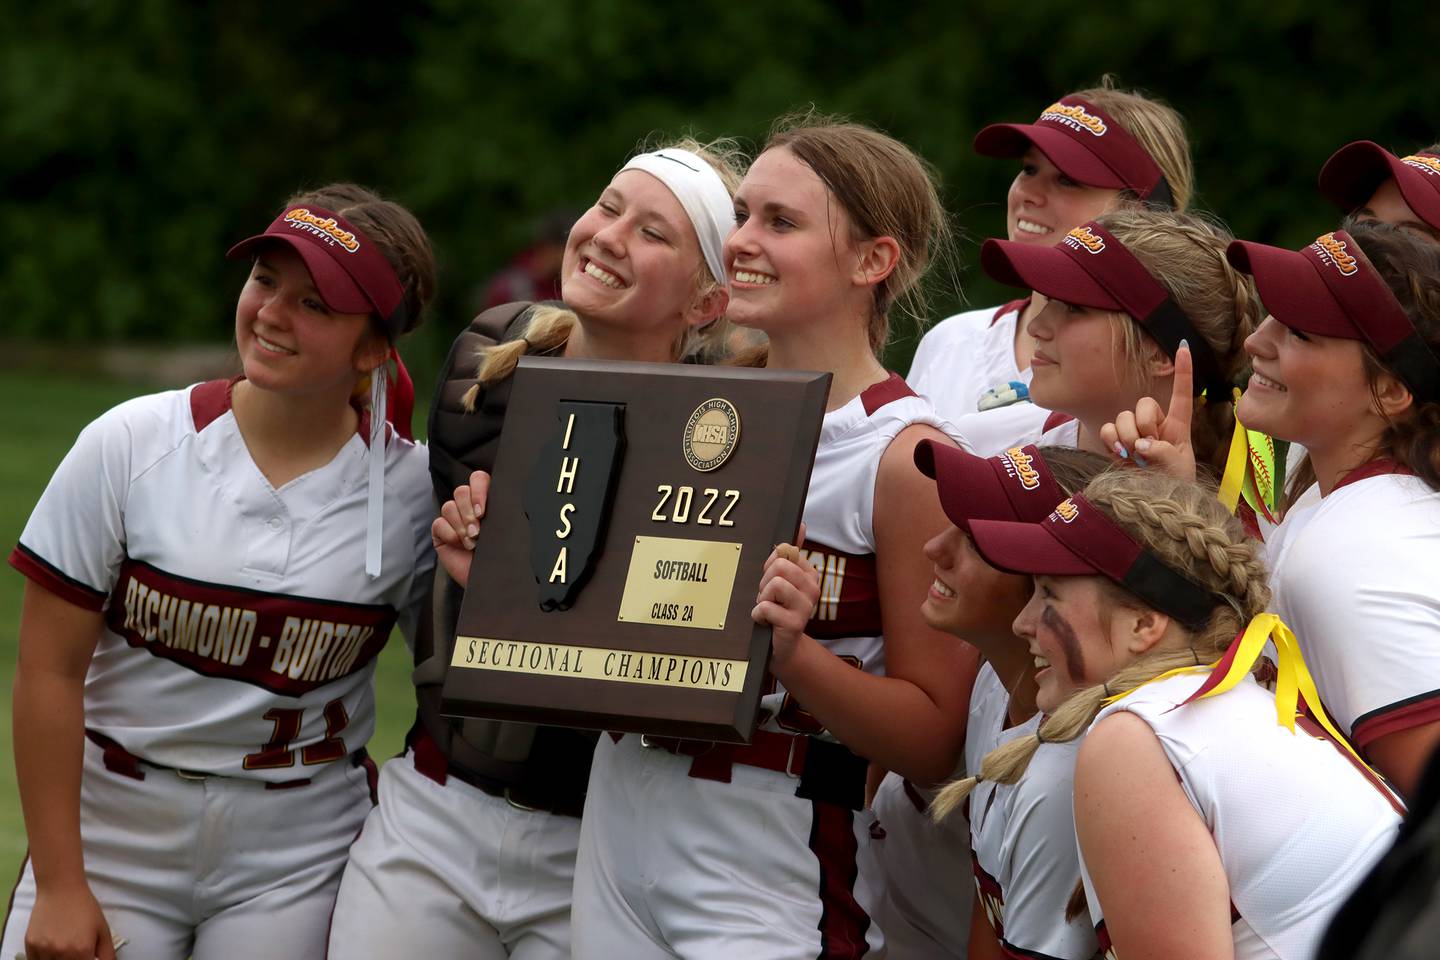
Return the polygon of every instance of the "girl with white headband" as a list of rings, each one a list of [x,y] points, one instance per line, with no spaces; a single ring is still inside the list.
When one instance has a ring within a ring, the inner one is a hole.
[[[574,945],[576,958],[767,957],[853,957],[884,948],[874,920],[873,817],[863,810],[867,757],[930,782],[951,773],[963,745],[967,694],[977,666],[973,649],[924,625],[916,602],[933,579],[920,545],[945,523],[934,487],[913,465],[912,449],[924,437],[950,444],[930,406],[880,365],[892,304],[915,286],[944,227],[944,216],[923,162],[901,143],[858,124],[801,122],[776,131],[736,194],[737,229],[725,248],[732,283],[729,318],[769,336],[768,366],[834,372],[805,507],[804,547],[781,546],[769,560],[754,617],[774,627],[771,692],[762,697],[759,728],[748,745],[637,737],[601,737],[596,749],[576,872]],[[830,588],[817,609],[821,591],[816,566],[825,568]]]
[[[435,634],[416,645],[417,720],[407,740],[407,753],[383,767],[379,803],[354,846],[335,907],[330,956],[521,957],[532,960],[569,958],[571,892],[582,808],[595,736],[588,732],[491,721],[452,721],[438,715],[439,688],[483,506],[488,477],[493,461],[514,367],[522,354],[656,362],[705,358],[720,335],[728,296],[721,248],[734,223],[731,191],[741,177],[726,143],[704,146],[688,141],[631,158],[569,231],[561,277],[563,303],[513,304],[486,311],[455,342],[430,415],[431,472],[438,500],[447,501],[434,528],[435,542],[449,573],[436,576]]]
[[[103,414],[81,433],[37,505],[10,560],[27,578],[15,686],[16,758],[30,852],[7,922],[0,957],[114,959],[114,943],[127,942],[124,958],[314,957],[323,955],[330,913],[350,843],[371,808],[374,770],[363,749],[374,728],[373,663],[397,622],[411,635],[433,571],[424,449],[409,438],[408,378],[399,366],[393,408],[385,404],[386,363],[398,335],[418,325],[436,283],[433,256],[423,229],[406,209],[353,184],[336,184],[290,198],[266,231],[231,248],[230,257],[249,261],[233,327],[243,375],[133,399]]]

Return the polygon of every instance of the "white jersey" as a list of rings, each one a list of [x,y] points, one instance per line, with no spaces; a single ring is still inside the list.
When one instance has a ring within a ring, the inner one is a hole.
[[[970,449],[956,434],[955,428],[937,415],[928,400],[915,395],[900,376],[894,374],[824,416],[803,514],[807,531],[801,554],[821,572],[821,594],[815,615],[805,631],[844,661],[875,675],[884,675],[883,643],[873,524],[875,485],[882,456],[893,439],[907,426],[926,423],[956,438],[963,448]],[[761,727],[774,731],[823,735],[815,721],[777,682],[774,691],[761,698]]]
[[[884,872],[883,900],[879,920],[894,955],[963,959],[968,945],[974,871],[970,827],[966,813],[968,803],[937,824],[929,817],[929,808],[941,788],[914,784],[892,772],[888,773],[875,793],[874,808],[884,835],[875,848]],[[964,759],[954,776],[959,779],[977,772],[985,754],[1001,741],[1008,708],[1008,694],[989,662],[981,664],[972,692],[966,731]],[[1033,732],[1037,720],[1014,731]]]
[[[972,691],[964,752],[964,769],[967,775],[977,775],[986,755],[1001,744],[1022,734],[1036,732],[1040,718],[1038,713],[1024,723],[1007,728],[1010,695],[991,664],[987,661],[980,667]]]
[[[1074,833],[1072,796],[1076,743],[1040,745],[1020,781],[1009,786],[981,780],[969,797],[973,875],[984,914],[1007,956],[1087,960],[1098,951],[1095,934],[1084,916],[1067,923],[1063,913],[1080,875]],[[967,736],[966,764],[975,773],[987,753],[1004,743],[1036,732],[1042,717],[1038,713],[1022,724],[1005,729],[1009,695],[988,663],[977,678]]]
[[[930,400],[941,415],[952,421],[980,456],[993,456],[1016,444],[1017,438],[1038,435],[1048,412],[1026,400],[980,412],[978,404],[982,396],[1013,381],[1029,386],[1033,372],[1018,369],[1015,358],[1016,325],[1029,300],[1019,300],[1000,306],[967,311],[941,321],[925,334],[916,350],[907,380],[915,391]]]
[[[1041,432],[1035,435],[1018,438],[1015,442],[1020,445],[1032,443],[1040,447],[1052,446],[1057,447],[1079,448],[1079,421],[1057,412],[1052,412],[1048,416]]]
[[[1436,589],[1440,560],[1440,495],[1415,476],[1379,472],[1342,484],[1322,499],[1313,498],[1291,510],[1266,541],[1274,597],[1271,605],[1300,640],[1327,712],[1360,749],[1387,734],[1440,720],[1440,589]]]
[[[104,627],[84,684],[86,727],[145,761],[185,770],[282,782],[308,778],[318,765],[343,758],[365,745],[374,729],[373,659],[399,617],[408,634],[435,562],[429,538],[431,497],[425,448],[396,437],[387,443],[384,568],[375,580],[365,574],[367,451],[365,426],[325,465],[274,490],[252,460],[230,408],[231,382],[216,381],[127,401],[88,425],[57,469],[20,538],[10,561],[33,581],[72,603],[104,614]]]
[[[1277,723],[1274,696],[1247,677],[1231,691],[1172,710],[1197,690],[1207,675],[1199,670],[1145,685],[1099,712],[1096,722],[1121,709],[1137,715],[1152,728],[1190,801],[1213,836],[1229,886],[1236,960],[1307,960],[1312,957],[1332,916],[1378,858],[1393,844],[1400,821],[1399,804],[1383,786],[1305,717],[1293,733]],[[1091,915],[1106,951],[1110,950],[1102,908],[1087,873],[1084,878]]]

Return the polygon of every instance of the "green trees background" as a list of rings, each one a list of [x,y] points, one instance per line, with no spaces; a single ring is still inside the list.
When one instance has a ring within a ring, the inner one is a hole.
[[[0,336],[87,343],[122,339],[225,340],[243,269],[222,259],[228,243],[260,228],[293,189],[341,178],[370,184],[412,206],[430,231],[441,261],[443,294],[416,351],[433,356],[468,317],[477,285],[528,240],[535,216],[556,206],[585,206],[640,139],[657,132],[761,138],[774,116],[809,103],[880,126],[911,144],[937,166],[970,263],[977,240],[1001,232],[1010,165],[973,156],[969,140],[986,121],[1031,119],[1060,92],[1093,84],[1105,71],[1168,100],[1189,118],[1202,203],[1246,237],[1296,245],[1336,219],[1313,187],[1318,166],[1340,143],[1368,137],[1402,152],[1440,139],[1440,97],[1428,53],[1440,30],[1438,8],[1322,4],[1277,0],[1256,6],[1140,0],[1124,5],[1001,0],[898,3],[869,0],[662,3],[645,0],[365,3],[194,3],[177,0],[61,0],[37,5],[5,0],[0,45]],[[960,277],[971,302],[997,302],[1002,296],[971,269]]]

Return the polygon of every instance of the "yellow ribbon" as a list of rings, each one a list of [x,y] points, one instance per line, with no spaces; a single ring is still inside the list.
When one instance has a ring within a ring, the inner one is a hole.
[[[1278,657],[1275,697],[1277,721],[1293,733],[1299,712],[1299,699],[1302,695],[1315,721],[1359,763],[1373,774],[1374,772],[1333,724],[1323,709],[1318,691],[1307,666],[1298,640],[1277,614],[1266,612],[1254,617],[1238,641],[1239,645],[1225,675],[1212,687],[1194,699],[1203,699],[1230,691],[1249,674],[1263,651],[1267,640],[1274,640]],[[1217,669],[1222,661],[1218,660],[1207,667],[1189,666],[1170,670],[1146,682],[1143,686],[1185,673]],[[1106,698],[1105,703],[1113,703],[1135,691],[1131,690]]]
[[[1218,493],[1218,499],[1228,512],[1233,514],[1236,510],[1245,478],[1249,449],[1247,433],[1239,418],[1234,416],[1234,428]],[[1237,387],[1233,392],[1233,398],[1236,403],[1242,393]]]
[[[1206,672],[1211,670],[1218,665],[1218,661],[1211,664],[1180,667],[1169,670],[1138,685],[1130,690],[1110,695],[1101,701],[1107,705],[1119,701],[1145,686],[1163,681],[1172,677],[1189,673]]]

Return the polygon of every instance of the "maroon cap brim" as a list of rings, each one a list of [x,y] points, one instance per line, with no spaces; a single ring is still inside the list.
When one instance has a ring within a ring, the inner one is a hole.
[[[974,151],[983,156],[1005,159],[1022,157],[1032,144],[1069,178],[1087,186],[1115,189],[1124,189],[1129,185],[1094,153],[1086,149],[1080,142],[1053,128],[1034,124],[990,124],[978,133],[973,142]]]
[[[950,522],[963,529],[975,518],[1012,518],[1015,512],[1000,485],[999,478],[986,460],[948,444],[924,439],[914,450],[914,462],[923,474],[935,480],[942,508]]]
[[[273,244],[285,245],[299,254],[305,264],[320,297],[331,310],[341,313],[352,314],[371,313],[376,309],[364,292],[349,274],[329,255],[315,245],[296,237],[272,233],[253,236],[241,241],[227,251],[226,256],[231,259],[242,259],[256,255],[263,247]]]
[[[1001,283],[1033,291],[1065,303],[1104,310],[1126,311],[1125,307],[1071,257],[1055,246],[1040,246],[1014,241],[990,239],[981,246],[981,266],[987,275]]]
[[[1323,336],[1363,339],[1362,333],[1348,317],[1308,259],[1299,252],[1248,241],[1232,241],[1227,250],[1227,258],[1236,269],[1253,276],[1263,305],[1270,314],[1287,327]]]
[[[1018,574],[1067,576],[1090,575],[1103,575],[1101,571],[1058,540],[1041,524],[1012,521],[976,519],[970,523],[969,532],[978,550],[989,564],[999,569]]]
[[[1365,205],[1385,180],[1394,178],[1406,203],[1419,218],[1435,229],[1440,229],[1440,173],[1428,173],[1370,141],[1359,141],[1347,145],[1331,156],[1320,172],[1319,184],[1322,194],[1344,212],[1349,213]]]
[[[1381,183],[1395,175],[1392,163],[1396,158],[1382,147],[1372,141],[1358,141],[1346,145],[1334,153],[1322,167],[1318,180],[1321,193],[1343,212],[1349,213],[1367,202]]]

